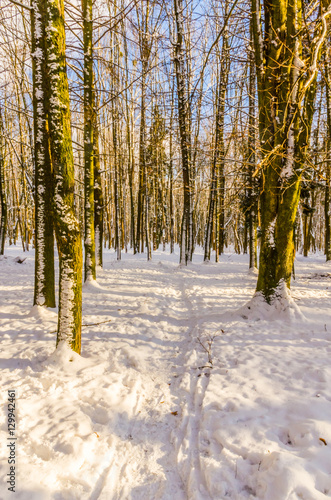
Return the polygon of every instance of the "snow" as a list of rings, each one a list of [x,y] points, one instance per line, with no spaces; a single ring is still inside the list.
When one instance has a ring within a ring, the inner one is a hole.
[[[60,314],[59,342],[71,343],[73,337],[73,332],[75,328],[74,300],[75,298],[75,273],[72,268],[71,262],[63,262],[61,273],[62,277],[61,290],[61,301]]]
[[[330,301],[331,271],[323,255],[297,258],[291,299],[282,289],[276,306],[266,306],[259,296],[253,297],[257,276],[248,271],[248,257],[229,253],[222,256],[220,263],[203,264],[203,252],[198,250],[193,263],[186,267],[178,266],[178,255],[154,251],[152,261],[146,263],[146,255],[125,254],[119,263],[114,252],[105,252],[105,270],[99,271],[97,283],[87,283],[83,289],[82,357],[72,352],[64,343],[55,351],[57,311],[32,306],[34,255],[31,251],[22,265],[13,260],[22,253],[18,247],[9,247],[0,261],[0,351],[1,365],[0,462],[1,500],[124,500],[227,500],[321,500],[331,496],[331,316]],[[15,494],[7,490],[7,390],[16,389],[17,411],[17,474]]]
[[[276,222],[277,218],[275,217],[271,222],[266,232],[266,238],[270,246],[271,247],[275,247],[275,230]]]

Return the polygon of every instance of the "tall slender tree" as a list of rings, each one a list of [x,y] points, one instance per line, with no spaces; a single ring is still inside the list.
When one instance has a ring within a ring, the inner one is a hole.
[[[249,268],[254,269],[257,265],[256,231],[258,204],[258,188],[256,180],[253,176],[256,169],[256,108],[255,104],[256,86],[256,76],[254,60],[254,52],[250,46],[249,57],[249,112],[248,135],[248,178],[249,192],[248,201],[249,199],[248,208],[249,240]],[[251,39],[252,37],[252,28],[251,31]]]
[[[5,184],[5,157],[4,136],[3,132],[4,130],[2,113],[0,107],[0,206],[1,210],[0,229],[0,255],[4,255],[5,241],[7,229],[7,206]]]
[[[327,121],[326,134],[326,139],[325,143],[326,147],[326,155],[325,178],[325,190],[324,205],[325,227],[325,249],[326,261],[331,261],[331,199],[330,201],[331,193],[331,63],[329,57],[326,56],[324,63],[326,86]],[[330,38],[329,43],[330,45]]]
[[[103,248],[104,216],[104,199],[102,185],[102,180],[100,162],[99,137],[99,133],[97,115],[97,109],[96,98],[94,98],[93,133],[93,154],[94,176],[94,224],[95,246],[95,257],[97,266],[102,267],[103,263]]]
[[[32,61],[33,77],[33,106],[34,128],[34,152],[35,190],[35,265],[34,305],[55,307],[55,282],[54,259],[54,233],[53,210],[54,189],[53,166],[50,151],[49,116],[51,111],[50,90],[46,76],[47,72],[46,46],[47,26],[46,22],[47,14],[47,5],[45,1],[39,2],[33,0],[31,14]]]
[[[94,228],[94,169],[95,165],[94,160],[94,97],[93,84],[94,80],[93,71],[93,19],[92,0],[82,0],[83,28],[84,71],[84,195],[84,239],[85,259],[84,274],[85,280],[96,279],[95,239]]]
[[[224,249],[225,217],[225,161],[224,125],[225,123],[225,101],[230,67],[227,25],[224,30],[224,35],[222,39],[222,44],[220,60],[220,67],[218,77],[218,86],[216,94],[217,98],[216,103],[215,142],[213,153],[212,164],[211,182],[206,229],[204,256],[205,261],[210,261],[211,243],[211,238],[213,230],[213,226],[215,226],[215,238],[216,262],[218,262],[219,254],[223,253]],[[225,17],[228,13],[228,1],[225,2]]]
[[[191,178],[191,155],[190,118],[191,114],[190,109],[190,103],[186,86],[185,72],[186,62],[184,55],[184,36],[183,13],[183,5],[182,0],[174,0],[174,8],[176,31],[176,38],[174,50],[174,58],[177,88],[178,116],[181,154],[183,181],[183,211],[181,233],[180,256],[180,263],[185,264],[192,260],[193,248],[193,194]]]

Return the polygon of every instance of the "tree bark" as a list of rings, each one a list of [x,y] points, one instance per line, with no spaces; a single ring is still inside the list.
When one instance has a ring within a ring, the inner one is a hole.
[[[49,121],[50,155],[52,163],[55,181],[54,190],[54,214],[55,230],[60,263],[59,280],[59,305],[57,339],[57,345],[63,342],[67,343],[74,351],[80,353],[81,347],[82,272],[82,250],[80,228],[74,212],[74,167],[70,123],[69,93],[66,66],[65,47],[64,12],[63,0],[34,0],[35,18],[35,38],[41,36],[45,43],[44,52],[40,51],[36,56],[39,65],[41,59],[45,60],[45,66],[41,76],[48,90],[45,100],[49,111]]]
[[[103,243],[104,221],[104,200],[102,186],[102,181],[100,169],[99,139],[98,123],[97,120],[96,112],[94,109],[93,132],[93,153],[94,175],[94,225],[95,247],[96,266],[103,267]],[[94,106],[96,109],[96,100],[94,96]]]
[[[331,64],[330,59],[326,57],[324,65],[326,81],[326,93],[327,115],[327,126],[326,149],[325,186],[324,208],[325,222],[325,249],[326,261],[331,261],[331,190]]]
[[[4,255],[5,241],[7,229],[7,204],[5,186],[5,152],[3,132],[3,119],[0,107],[0,203],[1,209],[0,232],[0,255]]]
[[[55,283],[54,260],[54,217],[53,210],[54,186],[53,167],[50,154],[49,117],[51,111],[50,92],[47,79],[46,40],[46,31],[47,5],[45,1],[39,2],[33,0],[31,4],[33,8],[31,16],[32,60],[33,82],[34,138],[35,202],[35,270],[34,293],[34,304],[55,308]]]
[[[228,36],[227,29],[225,29],[221,54],[221,59],[218,88],[217,93],[215,132],[215,142],[213,155],[212,176],[208,208],[208,212],[206,228],[204,257],[204,261],[210,261],[211,243],[214,222],[216,222],[215,239],[216,262],[218,262],[218,257],[224,250],[225,212],[224,214],[225,191],[224,162],[225,151],[224,138],[225,108],[225,102],[230,66],[228,48]],[[214,216],[216,211],[216,219]]]
[[[293,239],[293,232],[299,197],[301,175],[305,160],[310,136],[314,100],[316,91],[317,63],[320,57],[321,43],[326,34],[325,18],[322,18],[316,29],[311,46],[305,46],[305,56],[303,51],[302,18],[303,0],[295,0],[291,3],[284,0],[264,1],[264,41],[262,37],[259,0],[252,0],[252,16],[259,103],[259,128],[261,149],[263,158],[261,163],[263,183],[261,197],[261,246],[259,271],[257,289],[269,304],[280,295],[284,286],[289,289],[295,254]]]
[[[93,82],[94,78],[93,71],[93,43],[92,39],[93,33],[93,23],[92,0],[82,0],[83,26],[84,73],[84,243],[85,255],[84,280],[96,280],[96,274],[95,243],[94,224],[94,132],[93,122],[94,120],[94,95]]]
[[[193,246],[193,231],[192,208],[192,196],[190,154],[190,146],[191,144],[189,119],[190,115],[188,98],[186,97],[185,74],[185,65],[183,49],[183,38],[184,34],[183,27],[183,7],[182,0],[174,0],[174,6],[177,38],[175,45],[175,52],[174,57],[177,87],[178,115],[181,153],[183,180],[183,212],[181,232],[180,263],[185,264],[192,260]]]
[[[257,190],[256,181],[253,176],[256,168],[256,156],[255,152],[256,144],[256,133],[255,129],[256,125],[255,99],[256,87],[256,81],[254,63],[254,53],[251,51],[249,55],[250,58],[249,63],[249,109],[248,142],[248,159],[249,165],[248,169],[249,173],[249,215],[248,213],[249,221],[248,220],[249,228],[249,268],[253,269],[257,266],[256,231],[257,205],[258,207],[257,196]]]

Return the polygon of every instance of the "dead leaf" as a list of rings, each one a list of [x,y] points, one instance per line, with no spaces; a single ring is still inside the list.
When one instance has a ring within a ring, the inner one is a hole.
[[[171,414],[176,416],[177,414],[178,416],[178,411],[173,411],[175,412],[171,412]]]
[[[327,445],[327,441],[326,443],[325,439],[321,438],[319,438],[320,441],[324,443],[325,447]]]

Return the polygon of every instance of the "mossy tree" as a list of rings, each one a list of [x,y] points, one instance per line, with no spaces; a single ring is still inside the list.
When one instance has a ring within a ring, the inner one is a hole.
[[[330,14],[329,0],[322,0],[310,14],[306,12],[306,3],[301,0],[261,0],[252,0],[252,19],[258,91],[259,117],[259,130],[262,160],[259,166],[262,174],[261,203],[261,246],[257,292],[261,292],[267,302],[271,304],[283,286],[289,288],[295,253],[293,238],[293,232],[300,191],[300,181],[305,162],[309,142],[314,109],[318,65],[327,31],[327,21]],[[307,14],[311,31],[307,27]]]
[[[37,78],[41,78],[44,84],[43,100],[44,108],[49,112],[37,117],[44,125],[48,131],[49,137],[49,152],[54,178],[53,210],[55,231],[60,263],[59,286],[59,305],[57,343],[65,342],[75,351],[79,353],[81,348],[82,262],[82,249],[79,225],[74,212],[74,167],[70,123],[69,92],[66,67],[65,44],[64,11],[63,0],[34,0],[32,4],[34,11],[34,23],[33,27],[35,43],[38,48],[34,55],[36,66],[42,68],[37,74]]]

